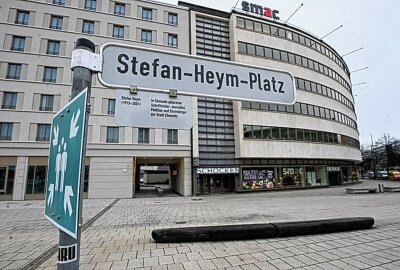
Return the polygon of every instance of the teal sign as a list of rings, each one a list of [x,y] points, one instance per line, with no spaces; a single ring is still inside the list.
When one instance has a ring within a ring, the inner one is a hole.
[[[86,113],[87,93],[87,89],[85,89],[53,117],[51,129],[51,134],[48,173],[46,188],[45,207],[45,216],[57,227],[74,238],[77,238],[78,224],[78,213],[80,190],[80,182],[84,137],[85,117]]]

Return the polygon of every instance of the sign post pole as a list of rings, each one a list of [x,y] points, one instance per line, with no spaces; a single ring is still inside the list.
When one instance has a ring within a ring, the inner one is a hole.
[[[86,104],[85,124],[83,128],[83,148],[81,160],[81,172],[79,184],[80,186],[79,190],[78,217],[78,222],[77,235],[76,239],[59,229],[59,258],[71,250],[65,250],[65,247],[76,247],[76,260],[64,263],[60,263],[60,258],[57,269],[60,270],[66,270],[79,269],[80,253],[81,231],[83,223],[82,217],[83,197],[83,186],[85,171],[85,161],[87,137],[87,131],[89,116],[89,111],[90,107]],[[91,86],[93,71],[87,68],[80,66],[73,67],[73,77],[71,95],[71,100],[87,87],[87,94],[88,100],[90,100],[91,92]],[[95,46],[91,41],[81,38],[76,41],[76,49],[84,49],[94,53]]]

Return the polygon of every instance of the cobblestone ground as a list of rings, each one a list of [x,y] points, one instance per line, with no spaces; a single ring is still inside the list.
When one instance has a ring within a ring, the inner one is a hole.
[[[273,269],[400,269],[400,193],[368,194],[348,195],[343,186],[323,189],[202,196],[192,197],[165,197],[124,199],[119,201],[86,230],[83,234],[81,250],[81,269]],[[157,244],[151,238],[151,230],[159,228],[179,227],[205,225],[241,224],[347,217],[370,216],[376,219],[374,229],[369,230],[276,239],[265,239],[241,241]],[[43,217],[43,202],[0,202],[0,269],[19,269],[28,263],[40,259],[43,252],[57,243],[58,234],[53,225]],[[114,200],[85,200],[84,209],[85,221],[95,215]],[[44,270],[57,268],[55,255],[42,264],[38,269]],[[355,187],[377,187],[377,181],[367,180]],[[393,182],[379,182],[389,186],[400,185]]]

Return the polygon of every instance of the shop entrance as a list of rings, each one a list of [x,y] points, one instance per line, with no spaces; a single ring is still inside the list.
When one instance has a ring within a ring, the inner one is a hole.
[[[134,159],[134,191],[133,193],[135,197],[153,197],[161,195],[170,195],[179,194],[179,180],[180,174],[179,170],[180,160],[171,158],[165,159],[147,157],[143,158],[138,158]]]
[[[199,175],[198,181],[198,193],[201,194],[220,193],[229,192],[233,192],[235,189],[235,175],[231,174],[215,174],[213,175]]]
[[[341,183],[341,172],[335,171],[330,171],[332,172],[328,172],[328,178],[330,187],[331,186],[340,185]]]

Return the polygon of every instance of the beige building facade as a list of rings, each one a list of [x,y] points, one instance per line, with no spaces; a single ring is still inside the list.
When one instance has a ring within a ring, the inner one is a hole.
[[[350,74],[346,64],[334,49],[313,35],[298,28],[266,17],[253,16],[238,9],[228,13],[182,2],[172,5],[152,1],[124,0],[0,0],[0,200],[23,200],[44,198],[51,119],[70,99],[72,76],[70,68],[71,55],[77,39],[83,37],[95,42],[97,53],[101,45],[111,42],[208,57],[288,71],[295,77],[297,100],[294,105],[284,105],[205,98],[193,98],[193,129],[185,130],[117,126],[114,121],[116,90],[101,86],[97,78],[93,78],[87,152],[86,156],[85,195],[89,198],[130,198],[140,191],[140,166],[159,166],[169,171],[168,183],[171,189],[183,196],[221,192],[237,192],[291,188],[317,187],[340,184],[353,179],[356,165],[361,159]]]

